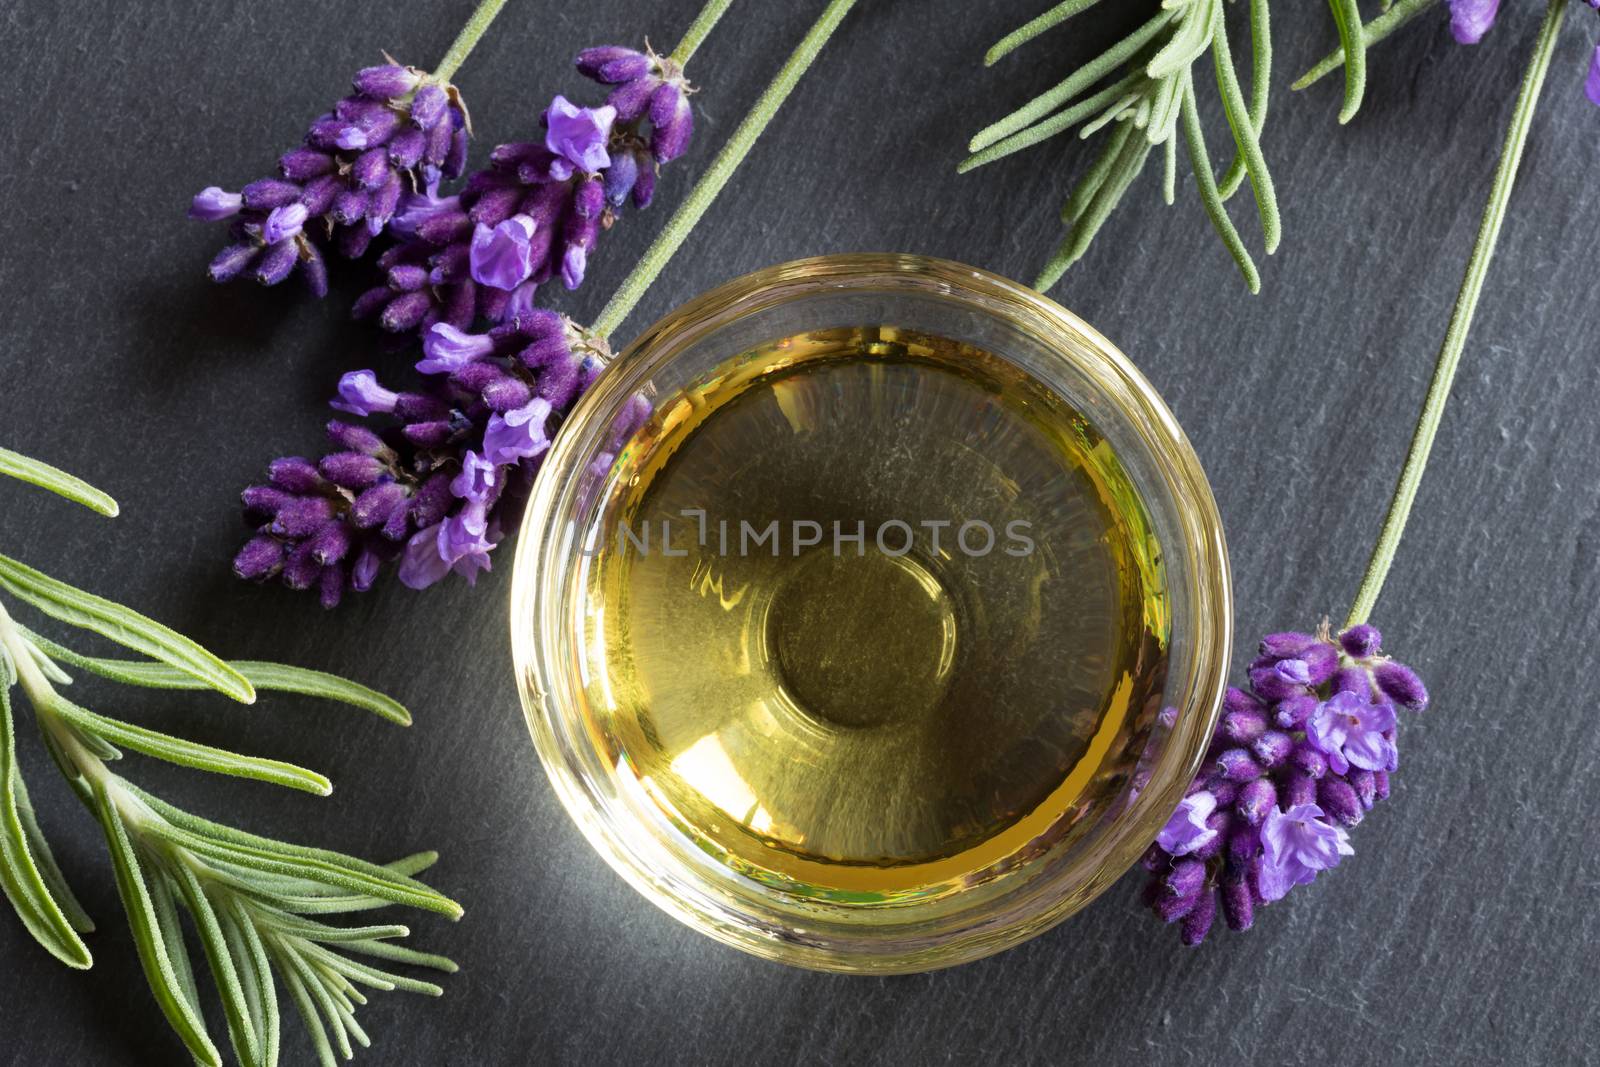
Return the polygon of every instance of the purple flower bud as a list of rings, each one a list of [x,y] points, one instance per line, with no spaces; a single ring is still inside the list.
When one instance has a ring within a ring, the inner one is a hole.
[[[1237,782],[1219,779],[1210,785],[1209,790],[1216,799],[1219,808],[1224,808],[1233,803],[1237,796],[1238,790]]]
[[[412,170],[420,161],[426,148],[427,136],[424,131],[414,128],[406,128],[397,133],[387,144],[388,159],[393,166],[402,170]]]
[[[417,126],[424,130],[430,130],[441,122],[445,117],[448,104],[448,97],[444,88],[435,83],[430,83],[417,90],[410,107],[410,117]]]
[[[633,187],[633,198],[635,206],[642,209],[648,207],[652,200],[657,178],[657,171],[653,158],[648,158],[641,163],[638,175]]]
[[[565,410],[576,396],[581,385],[582,368],[577,360],[569,358],[549,365],[539,376],[537,394],[547,400],[555,410]]]
[[[1237,745],[1248,745],[1264,733],[1268,725],[1266,716],[1258,709],[1249,709],[1225,711],[1220,722],[1219,735]]]
[[[321,576],[322,565],[315,559],[310,543],[303,543],[288,554],[282,573],[284,584],[294,590],[305,590],[311,588]]]
[[[1203,862],[1190,859],[1185,859],[1174,863],[1171,871],[1163,881],[1165,892],[1171,897],[1185,897],[1193,895],[1201,889],[1205,880],[1206,866]]]
[[[310,534],[333,516],[333,503],[325,496],[294,498],[279,509],[271,524],[271,532],[282,537],[301,538]]]
[[[300,147],[291,150],[279,158],[279,169],[283,177],[290,182],[303,183],[315,178],[330,174],[336,169],[337,164],[333,157],[328,154],[309,147]]]
[[[273,460],[269,465],[269,480],[274,486],[294,494],[309,494],[321,492],[325,488],[325,484],[312,463],[302,457],[283,457]]]
[[[419,527],[436,526],[456,501],[450,489],[452,478],[448,473],[439,472],[432,475],[419,488],[413,496],[410,511],[412,521]]]
[[[502,414],[525,405],[533,398],[533,393],[525,383],[518,378],[507,376],[485,386],[480,392],[485,404],[494,412]],[[550,401],[553,407],[557,406],[554,401]]]
[[[361,69],[353,79],[353,85],[357,93],[373,99],[386,100],[402,96],[416,88],[420,80],[419,74],[397,64],[387,64]]]
[[[374,189],[381,185],[391,172],[388,150],[384,146],[365,150],[355,161],[350,170],[350,176],[364,188]]]
[[[1246,868],[1254,858],[1260,854],[1261,846],[1259,829],[1246,824],[1236,827],[1229,835],[1225,850],[1226,862],[1231,869],[1237,870]]]
[[[397,333],[406,332],[416,327],[433,307],[433,297],[426,290],[399,295],[387,305],[379,317],[379,326],[388,332]]]
[[[290,241],[283,241],[266,248],[255,264],[254,278],[260,285],[269,286],[278,284],[288,277],[295,267],[299,254],[296,245]]]
[[[648,74],[653,64],[648,56],[635,50],[619,46],[598,46],[586,49],[579,53],[575,60],[575,67],[585,76],[603,83],[613,84],[630,80]]]
[[[414,264],[398,264],[388,269],[386,277],[389,288],[396,292],[413,292],[421,289],[429,283],[429,272],[425,267]]]
[[[1336,822],[1348,827],[1358,824],[1363,816],[1363,809],[1357,794],[1349,783],[1342,778],[1330,775],[1318,782],[1316,803]]]
[[[1305,682],[1296,679],[1310,678],[1304,661],[1291,659],[1279,662],[1275,665],[1258,667],[1249,670],[1248,674],[1252,688],[1257,695],[1270,701],[1276,701],[1305,692]]]
[[[633,190],[638,177],[639,167],[636,156],[631,152],[622,152],[613,157],[610,165],[603,174],[604,192],[605,201],[615,208],[620,208]]]
[[[1180,930],[1180,940],[1183,945],[1189,947],[1196,947],[1204,941],[1213,923],[1216,909],[1216,894],[1205,890],[1197,899],[1194,906],[1182,919]]]
[[[1242,787],[1235,803],[1235,810],[1245,823],[1251,826],[1259,826],[1265,818],[1268,811],[1276,805],[1278,791],[1270,779],[1261,778],[1250,782]]]
[[[1248,930],[1253,924],[1253,915],[1254,903],[1247,875],[1240,872],[1225,876],[1221,888],[1221,899],[1224,918],[1229,929],[1236,931]]]
[[[1303,650],[1298,659],[1305,664],[1308,684],[1314,687],[1322,684],[1330,678],[1338,667],[1339,659],[1337,650],[1332,645],[1319,642]]]
[[[399,235],[405,237],[421,237],[423,224],[439,218],[451,220],[448,225],[464,227],[470,224],[465,213],[461,211],[459,196],[440,198],[424,193],[412,193],[403,196],[391,223],[391,228]],[[446,237],[443,241],[431,243],[447,243],[450,238]]]
[[[336,563],[324,565],[317,579],[320,606],[325,610],[331,610],[337,607],[342,597],[345,580],[345,569]]]
[[[336,245],[339,252],[345,259],[356,259],[365,254],[375,235],[369,223],[367,226],[353,225],[340,229],[336,237]]]
[[[302,190],[300,186],[291,182],[271,178],[258,180],[245,186],[241,192],[243,206],[252,210],[267,211],[297,202],[301,198]]]
[[[325,432],[332,444],[346,451],[358,452],[374,456],[387,461],[392,460],[393,454],[378,435],[367,427],[353,425],[332,419],[325,427]]]
[[[417,362],[416,367],[419,372],[426,374],[450,373],[493,354],[495,345],[491,336],[468,334],[448,324],[438,323],[428,329],[423,338],[424,359]]]
[[[410,538],[401,559],[398,575],[402,583],[413,589],[424,589],[442,579],[449,571],[449,563],[442,558],[438,551],[438,534],[442,523],[436,523],[419,531]]]
[[[1378,665],[1373,671],[1373,677],[1379,689],[1394,702],[1410,710],[1421,711],[1425,709],[1430,698],[1420,678],[1407,666],[1392,661]]]
[[[1366,668],[1357,666],[1343,667],[1336,671],[1330,680],[1332,695],[1344,692],[1354,693],[1366,699],[1371,699],[1373,694],[1370,674]]]
[[[352,590],[363,592],[369,590],[375,579],[382,561],[378,554],[369,548],[364,548],[358,555],[351,568],[350,581]]]
[[[1153,910],[1162,921],[1168,923],[1174,922],[1182,918],[1195,907],[1200,897],[1199,893],[1183,897],[1176,897],[1168,895],[1163,892],[1153,906]]]
[[[362,220],[366,213],[369,201],[369,194],[366,190],[358,188],[346,188],[335,197],[329,213],[336,222],[345,225],[352,225]]]
[[[453,128],[449,144],[449,149],[441,172],[445,178],[453,180],[459,177],[465,170],[469,147],[468,136],[458,112],[453,115],[452,123],[442,123],[441,126]]]
[[[617,86],[608,94],[607,103],[614,111],[616,121],[627,123],[635,121],[643,116],[660,81],[652,77],[634,79]]]
[[[1377,800],[1385,800],[1390,796],[1391,790],[1390,776],[1388,772],[1380,771],[1373,771],[1375,796]]]
[[[290,239],[301,232],[309,213],[303,204],[296,202],[272,210],[263,224],[261,235],[263,242],[270,245]]]
[[[1237,782],[1245,782],[1261,776],[1263,770],[1247,749],[1234,747],[1223,752],[1217,759],[1217,765],[1222,777],[1226,780]]]
[[[309,214],[314,217],[325,215],[330,211],[336,199],[345,188],[344,176],[337,174],[329,174],[310,180],[305,186],[299,201],[307,208]]]
[[[1318,705],[1317,698],[1304,692],[1287,697],[1273,706],[1273,720],[1281,729],[1290,730],[1301,728],[1315,711]]]
[[[369,529],[384,525],[397,510],[404,510],[410,501],[403,487],[395,482],[389,481],[374,485],[360,493],[352,505],[350,515],[352,524],[358,529]]]
[[[1327,759],[1310,741],[1303,741],[1296,745],[1289,759],[1290,766],[1298,773],[1312,779],[1321,779],[1328,771]]]
[[[1297,657],[1306,649],[1318,643],[1315,635],[1299,632],[1281,632],[1268,635],[1261,640],[1259,647],[1260,654],[1278,659]]]
[[[301,275],[309,291],[318,298],[326,296],[328,288],[328,280],[326,263],[322,255],[315,245],[306,241],[299,249],[301,257],[300,262]]]
[[[269,519],[276,515],[284,506],[296,499],[295,495],[275,487],[269,486],[252,485],[245,488],[241,494],[241,502],[248,516],[255,519]]]
[[[357,452],[345,452],[326,455],[319,463],[319,472],[330,481],[343,488],[354,490],[365,489],[375,484],[386,471],[385,465],[375,457]]]
[[[316,530],[308,540],[313,555],[319,563],[325,566],[339,561],[347,554],[351,546],[349,531],[343,522],[336,519],[324,524]]]
[[[243,546],[233,561],[233,570],[238,577],[248,580],[261,580],[273,576],[281,569],[284,556],[284,543],[273,537],[263,534],[253,538]]]
[[[193,197],[188,213],[190,219],[202,221],[216,221],[236,215],[243,208],[243,198],[241,194],[228,192],[216,186],[209,186]]]
[[[523,214],[511,218],[493,228],[478,224],[473,232],[470,257],[472,279],[480,284],[509,291],[528,278],[532,271],[530,244],[535,231],[535,221]]]
[[[1294,746],[1294,742],[1288,733],[1274,730],[1264,733],[1251,745],[1252,752],[1263,767],[1270,769],[1281,766],[1288,758]]]
[[[1368,624],[1359,624],[1341,632],[1338,637],[1341,646],[1347,654],[1356,659],[1365,659],[1377,654],[1381,646],[1381,633],[1377,628]]]
[[[1219,855],[1232,823],[1232,817],[1227,810],[1218,810],[1206,818],[1205,823],[1207,830],[1212,831],[1213,835],[1195,847],[1189,854],[1191,858],[1203,861],[1209,860]]]
[[[1500,0],[1449,0],[1451,20],[1450,26],[1453,36],[1458,43],[1466,45],[1478,43],[1495,21]]]
[[[1591,56],[1590,63],[1585,81],[1585,93],[1591,103],[1600,106],[1600,45],[1597,45]]]
[[[525,194],[524,188],[519,185],[507,185],[486,190],[478,198],[468,213],[476,225],[494,228],[512,216],[516,211]]]
[[[1373,807],[1376,800],[1376,772],[1358,768],[1353,768],[1345,777],[1365,810],[1369,810]]]
[[[1289,807],[1316,803],[1317,791],[1317,780],[1300,773],[1290,774],[1286,787],[1284,800]]]
[[[384,388],[378,383],[375,372],[368,370],[346,372],[339,380],[337,398],[330,402],[330,406],[337,410],[364,417],[381,412],[386,413],[394,410],[398,394]]]
[[[226,247],[213,259],[208,268],[208,275],[214,281],[219,283],[232,280],[248,269],[257,257],[260,250],[255,243],[241,243]]]
[[[547,131],[546,146],[550,151],[566,158],[577,168],[588,173],[597,173],[609,165],[610,159],[607,149],[611,130],[619,112],[609,105],[598,108],[580,108],[558,93],[545,113]]]
[[[652,93],[649,110],[652,124],[651,151],[659,162],[669,162],[684,153],[692,136],[693,116],[691,105],[679,86],[667,81]]]

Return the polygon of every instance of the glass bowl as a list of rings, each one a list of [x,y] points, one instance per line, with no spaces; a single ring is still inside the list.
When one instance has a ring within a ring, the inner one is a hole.
[[[840,972],[905,973],[958,964],[998,952],[1048,929],[1083,907],[1127,870],[1155,838],[1202,762],[1222,700],[1231,642],[1230,576],[1220,518],[1200,463],[1169,409],[1129,360],[1088,324],[1031,289],[976,268],[921,256],[874,254],[826,256],[789,263],[746,275],[694,300],[649,328],[606,368],[561,428],[534,485],[516,551],[511,616],[515,671],[526,719],[545,770],[564,805],[597,851],[644,896],[693,928],[746,952],[788,964]],[[582,646],[596,623],[586,587],[592,541],[634,438],[640,399],[679,396],[742,354],[778,339],[883,323],[967,344],[1021,368],[1079,412],[1115,453],[1145,514],[1165,588],[1162,630],[1166,666],[1152,699],[1129,711],[1116,737],[1120,757],[1094,790],[1033,822],[1025,844],[950,891],[879,899],[802,892],[719,856],[662,807],[634,766],[604,741],[606,708],[591,706]]]

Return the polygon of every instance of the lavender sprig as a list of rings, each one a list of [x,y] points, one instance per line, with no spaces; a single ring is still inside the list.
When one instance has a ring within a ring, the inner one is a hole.
[[[1428,705],[1428,693],[1414,671],[1382,654],[1379,630],[1363,623],[1332,637],[1325,623],[1317,635],[1291,632],[1268,635],[1248,669],[1248,688],[1230,688],[1202,773],[1145,856],[1147,905],[1167,923],[1178,922],[1183,943],[1195,946],[1205,939],[1219,908],[1231,930],[1249,929],[1257,907],[1281,898],[1353,852],[1346,832],[1390,792],[1390,776],[1398,765],[1396,706],[1419,712]]]
[[[277,285],[299,269],[309,289],[320,298],[327,292],[327,275],[322,248],[331,245],[348,258],[360,257],[388,226],[408,191],[436,187],[441,178],[456,178],[465,167],[468,129],[467,116],[455,87],[432,80],[422,71],[392,63],[364,69],[353,78],[354,91],[310,125],[303,144],[280,157],[278,176],[260,179],[233,193],[212,185],[194,197],[189,217],[209,221],[230,220],[231,243],[214,258],[207,272],[214,281],[223,282],[247,275],[264,285]]]
[[[498,324],[530,313],[538,287],[558,275],[568,290],[579,288],[600,233],[610,228],[627,201],[640,209],[651,203],[660,166],[685,152],[694,129],[688,84],[678,60],[617,46],[601,46],[580,52],[575,64],[583,75],[613,87],[603,107],[579,107],[558,94],[542,115],[543,141],[504,143],[493,150],[489,166],[472,174],[459,194],[440,196],[435,183],[405,197],[392,228],[399,240],[377,261],[385,282],[359,297],[353,310],[356,318],[372,318],[390,333],[427,332],[436,322],[467,330],[480,320]]]
[[[234,559],[235,574],[250,580],[280,579],[292,589],[317,589],[324,608],[336,606],[346,588],[365,592],[385,565],[397,563],[401,582],[422,589],[454,571],[471,582],[491,565],[491,552],[517,526],[530,486],[558,425],[610,355],[604,340],[553,311],[538,309],[479,335],[466,334],[443,322],[432,327],[418,368],[428,379],[415,393],[386,390],[369,369],[345,374],[333,407],[356,416],[388,416],[384,432],[336,420],[327,427],[335,448],[316,462],[287,456],[270,464],[268,484],[248,487],[243,494],[245,513],[258,531]],[[636,417],[616,430],[624,437],[639,425]]]

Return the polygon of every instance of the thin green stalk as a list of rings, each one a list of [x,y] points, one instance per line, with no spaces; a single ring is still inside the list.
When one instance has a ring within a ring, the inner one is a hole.
[[[1473,249],[1412,441],[1379,537],[1345,625],[1349,627],[1366,621],[1378,598],[1400,542],[1433,445],[1497,243],[1533,119],[1565,13],[1567,0],[1549,0],[1544,19],[1515,107]]]
[[[505,4],[507,0],[482,0],[462,28],[444,56],[432,72],[433,79],[439,82],[448,82],[469,56],[473,49]]]
[[[991,66],[1001,58],[1018,47],[1095,4],[1099,0],[1063,0],[1055,6],[1001,39],[985,54],[984,65]]]
[[[707,0],[694,21],[681,39],[677,47],[671,54],[669,58],[680,66],[686,64],[733,2],[733,0]]]
[[[746,157],[756,141],[857,0],[831,0],[680,207],[593,323],[593,331],[605,337],[614,333],[667,264]]]

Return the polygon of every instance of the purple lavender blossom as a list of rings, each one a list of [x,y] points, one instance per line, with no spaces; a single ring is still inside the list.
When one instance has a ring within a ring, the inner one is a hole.
[[[261,284],[277,284],[298,269],[315,295],[326,295],[327,281],[322,247],[330,243],[347,257],[359,257],[390,224],[409,190],[434,188],[441,179],[458,177],[464,168],[467,136],[465,112],[454,88],[429,82],[421,71],[390,64],[361,70],[354,79],[355,92],[311,124],[303,145],[281,156],[278,177],[258,180],[233,193],[212,185],[194,197],[188,213],[191,218],[208,221],[231,220],[232,243],[214,258],[208,272],[215,281],[227,281],[249,273]]]
[[[606,45],[579,54],[578,71],[613,88],[606,105],[588,109],[557,95],[542,117],[545,127],[541,140],[501,144],[491,153],[489,166],[470,175],[457,195],[441,196],[436,184],[422,183],[401,197],[388,230],[400,239],[377,260],[385,282],[360,296],[353,312],[396,334],[425,333],[441,322],[464,332],[479,322],[505,323],[530,314],[538,288],[557,276],[569,290],[581,286],[599,238],[629,200],[640,209],[651,203],[659,166],[684,152],[693,130],[688,86],[680,66],[653,53]]]
[[[1161,920],[1179,925],[1180,940],[1188,946],[1203,942],[1219,909],[1229,928],[1240,931],[1252,927],[1261,905],[1277,900],[1353,852],[1347,833],[1377,801],[1390,795],[1390,776],[1397,764],[1396,705],[1419,709],[1427,704],[1427,692],[1413,671],[1382,654],[1380,631],[1364,624],[1333,636],[1325,625],[1316,634],[1284,633],[1268,635],[1248,667],[1249,689],[1229,688],[1203,770],[1146,855],[1146,901]]]
[[[1600,44],[1597,44],[1592,54],[1585,84],[1586,97],[1595,105],[1600,106]]]
[[[515,528],[556,419],[563,418],[608,355],[605,342],[552,311],[536,311],[483,335],[470,335],[441,324],[429,331],[430,353],[417,365],[427,378],[416,392],[384,388],[372,371],[353,371],[341,378],[335,409],[360,416],[389,416],[384,430],[337,421],[327,427],[334,449],[314,464],[297,456],[273,461],[267,484],[251,486],[243,494],[245,515],[256,532],[233,561],[238,576],[257,581],[277,579],[294,589],[316,589],[324,606],[335,607],[346,590],[366,591],[386,564],[396,564],[402,583],[420,590],[453,572],[471,582],[491,567],[493,551]],[[630,436],[649,408],[631,404],[618,435]]]
[[[1337,866],[1343,856],[1355,853],[1346,831],[1323,821],[1323,811],[1315,804],[1299,804],[1282,811],[1275,809],[1268,813],[1261,829],[1263,849],[1257,876],[1259,893],[1263,901],[1270,902],[1283,898],[1292,886],[1311,883],[1318,872]]]

